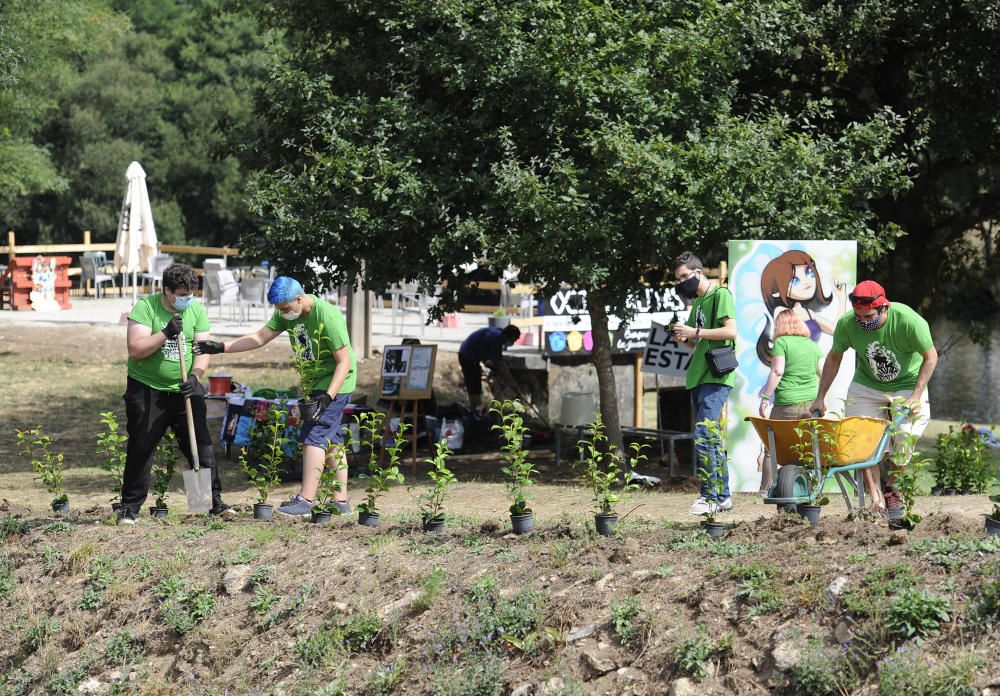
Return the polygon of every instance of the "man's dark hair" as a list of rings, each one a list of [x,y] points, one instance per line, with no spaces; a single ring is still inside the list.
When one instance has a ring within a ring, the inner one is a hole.
[[[681,266],[685,266],[689,270],[703,270],[703,265],[701,260],[692,251],[685,251],[676,257],[673,263],[672,270],[675,270]]]
[[[162,280],[164,288],[168,289],[172,292],[181,289],[195,291],[199,285],[199,281],[197,276],[193,269],[184,264],[174,263],[169,266],[163,271]]]
[[[514,343],[521,338],[521,332],[519,328],[512,324],[508,324],[503,330],[503,336],[507,341]]]

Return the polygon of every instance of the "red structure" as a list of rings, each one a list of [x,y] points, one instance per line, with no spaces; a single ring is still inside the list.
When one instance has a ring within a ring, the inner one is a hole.
[[[12,258],[9,268],[13,289],[11,303],[14,310],[32,310],[31,292],[36,288],[32,275],[32,267],[36,257],[25,256]],[[54,257],[43,257],[47,260],[54,259],[56,266],[54,286],[55,299],[61,309],[70,309],[69,292],[71,285],[68,272],[72,259],[67,256],[58,256]]]

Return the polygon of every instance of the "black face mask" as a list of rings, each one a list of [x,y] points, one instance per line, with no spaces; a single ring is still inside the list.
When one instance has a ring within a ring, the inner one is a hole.
[[[692,276],[676,285],[675,287],[677,291],[682,297],[689,298],[696,298],[700,281],[697,275],[692,275]]]

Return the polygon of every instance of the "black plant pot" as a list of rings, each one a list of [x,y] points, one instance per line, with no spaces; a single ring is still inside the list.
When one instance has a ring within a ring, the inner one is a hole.
[[[313,422],[318,420],[319,412],[319,402],[311,399],[309,400],[299,401],[299,409],[301,420],[304,422]]]
[[[943,492],[943,488],[940,486],[934,486],[931,490],[931,495],[934,496],[941,496]]]
[[[273,506],[274,505],[261,503],[255,503],[253,507],[253,519],[257,520],[266,521],[272,520]]]
[[[990,518],[992,517],[985,517],[985,528],[988,535],[996,535],[1000,536],[1000,519]]]
[[[533,527],[533,513],[528,513],[517,515],[511,514],[510,517],[514,534],[522,534],[530,532]]]
[[[811,526],[818,526],[821,510],[821,506],[809,504],[798,504],[796,509],[799,515],[808,520]]]
[[[379,512],[371,512],[359,511],[358,518],[358,524],[364,526],[371,527],[375,527],[378,525],[379,517]]]
[[[324,523],[328,523],[331,519],[331,513],[324,511],[311,511],[311,519],[312,523],[320,524]]]
[[[949,496],[953,496],[958,494],[958,490],[954,488],[947,488],[944,490],[944,494]]]
[[[595,515],[595,525],[597,533],[602,536],[608,537],[613,536],[618,520],[618,514],[599,514]]]
[[[705,521],[701,524],[711,538],[722,538],[725,533],[725,528],[722,523]]]
[[[913,530],[914,524],[903,516],[898,517],[890,517],[888,520],[888,527],[892,530]]]
[[[69,514],[70,510],[69,501],[57,503],[50,504],[54,513],[61,514]]]
[[[151,516],[156,519],[166,519],[169,511],[166,507],[163,508],[152,506],[149,509]]]
[[[425,517],[423,520],[423,531],[427,533],[439,533],[443,531],[445,523],[445,518],[443,514],[435,517]]]

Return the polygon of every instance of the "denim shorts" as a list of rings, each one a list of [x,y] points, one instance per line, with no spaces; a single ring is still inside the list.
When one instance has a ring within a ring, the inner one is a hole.
[[[341,429],[344,410],[349,401],[350,394],[343,393],[338,395],[322,413],[318,420],[303,424],[301,431],[301,439],[304,445],[314,446],[326,450],[329,444],[343,444],[344,438]],[[324,392],[314,392],[313,397],[318,396]]]

